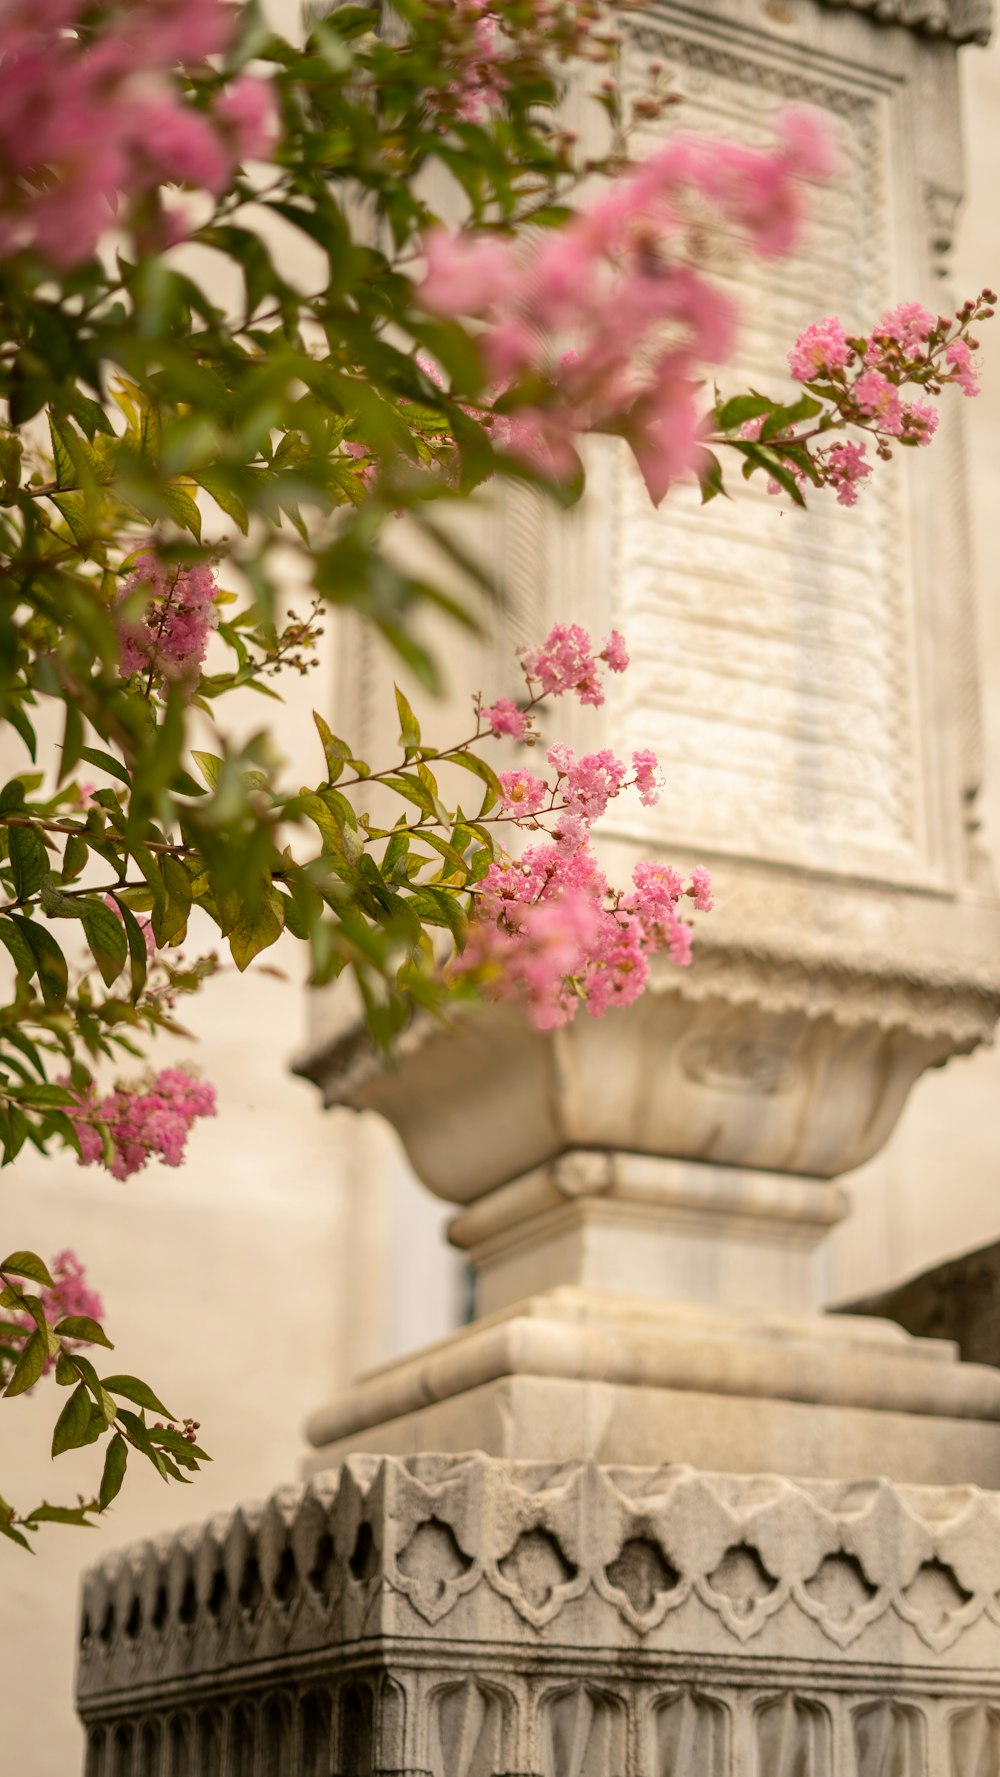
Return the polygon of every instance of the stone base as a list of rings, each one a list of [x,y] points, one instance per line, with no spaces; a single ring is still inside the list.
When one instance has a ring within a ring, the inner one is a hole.
[[[1000,1498],[969,1488],[935,1489],[696,1472],[689,1467],[602,1468],[592,1464],[507,1464],[476,1455],[395,1460],[364,1456],[226,1519],[107,1558],[85,1581],[78,1700],[88,1731],[88,1777],[528,1777],[979,1777],[997,1770],[1000,1747]]]
[[[640,1465],[682,1460],[703,1468],[847,1478],[882,1475],[906,1482],[1000,1487],[1000,1373],[991,1368],[958,1363],[952,1344],[912,1338],[884,1320],[739,1314],[559,1288],[460,1331],[432,1347],[375,1371],[311,1418],[307,1433],[319,1452],[308,1464],[314,1472],[357,1450],[404,1456],[426,1451],[477,1449],[504,1460],[566,1461],[576,1457]]]

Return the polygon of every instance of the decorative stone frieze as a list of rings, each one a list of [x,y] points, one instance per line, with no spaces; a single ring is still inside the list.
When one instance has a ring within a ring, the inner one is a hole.
[[[104,1561],[85,1580],[79,1694],[90,1743],[89,1777],[217,1777],[284,1777],[370,1777],[381,1770],[444,1777],[724,1777],[739,1768],[775,1777],[979,1777],[1000,1743],[1000,1500],[971,1487],[936,1489],[701,1473],[686,1467],[623,1469],[584,1464],[504,1464],[476,1455],[402,1461],[355,1457],[303,1488],[284,1488],[266,1504]]]

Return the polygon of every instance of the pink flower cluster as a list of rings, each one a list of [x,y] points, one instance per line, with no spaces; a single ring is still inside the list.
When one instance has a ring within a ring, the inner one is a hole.
[[[586,839],[569,847],[561,840],[529,847],[517,862],[494,863],[483,882],[483,894],[459,968],[484,971],[498,997],[522,998],[536,1027],[547,1030],[569,1022],[583,1003],[591,1016],[601,1016],[609,1007],[629,1005],[641,995],[648,979],[651,955],[663,949],[678,966],[687,966],[691,957],[691,923],[680,914],[681,896],[689,895],[698,909],[709,910],[712,904],[708,873],[699,868],[686,886],[678,873],[665,863],[649,862],[635,866],[632,891],[624,897],[612,891]]]
[[[84,1266],[72,1250],[66,1249],[55,1256],[48,1267],[54,1281],[52,1287],[45,1286],[38,1292],[46,1318],[52,1326],[69,1317],[88,1317],[102,1323],[105,1311],[101,1296],[87,1284]],[[29,1313],[23,1312],[14,1316],[15,1323],[23,1328],[27,1337],[34,1329],[35,1324]],[[86,1342],[68,1337],[63,1342],[70,1352],[78,1349]],[[48,1357],[43,1374],[47,1374],[55,1361]],[[33,1291],[35,1287],[18,1279],[26,1290]]]
[[[943,384],[954,383],[969,397],[980,393],[972,354],[977,343],[968,336],[969,321],[991,316],[994,293],[986,290],[974,301],[968,301],[954,317],[936,315],[917,302],[905,302],[884,313],[869,337],[848,337],[840,320],[830,315],[804,329],[788,354],[792,375],[806,384],[832,385],[832,397],[842,419],[865,427],[884,437],[922,445],[929,443],[938,425],[938,411],[922,400],[903,401],[900,388],[911,383],[939,395]]]
[[[209,636],[220,620],[216,599],[219,590],[212,569],[203,563],[192,568],[170,567],[151,551],[139,556],[121,588],[118,601],[118,630],[120,649],[120,672],[127,678],[139,672],[157,679],[180,682],[193,689],[206,654]],[[146,600],[143,616],[137,621],[129,609],[141,594]]]
[[[801,489],[809,482],[803,452],[807,453],[813,480],[834,488],[840,505],[856,505],[860,484],[873,473],[864,442],[845,441],[814,447],[814,441],[836,427],[854,427],[872,436],[879,459],[889,460],[894,442],[925,447],[933,438],[939,422],[939,410],[921,395],[939,396],[945,384],[954,383],[969,397],[979,392],[973,354],[979,343],[970,334],[971,323],[992,317],[997,297],[987,288],[950,317],[936,315],[917,302],[905,302],[884,313],[869,336],[849,336],[838,317],[826,316],[803,329],[788,355],[790,370],[827,409],[800,427],[768,435],[769,447],[784,456],[786,467]],[[765,414],[744,422],[739,431],[743,439],[759,439],[766,419]],[[767,492],[781,493],[781,484],[772,475]],[[904,387],[920,391],[914,398],[903,399]]]
[[[802,178],[826,178],[833,169],[833,147],[817,114],[792,109],[778,120],[779,145],[770,153],[693,135],[677,135],[558,230],[541,233],[526,250],[495,235],[434,232],[425,241],[426,274],[418,296],[428,311],[445,316],[471,315],[485,322],[479,341],[489,376],[507,393],[526,375],[545,392],[525,405],[495,416],[492,435],[502,446],[551,476],[566,477],[578,467],[573,441],[580,433],[612,429],[626,435],[654,501],[662,499],[672,481],[693,467],[702,433],[696,396],[705,365],[722,363],[732,352],[737,313],[732,300],[695,268],[706,229],[715,224],[765,258],[786,255],[797,243],[803,212]]]
[[[595,653],[590,635],[578,624],[565,625],[556,623],[540,648],[521,650],[522,668],[528,681],[537,680],[542,694],[559,696],[572,691],[582,704],[599,707],[604,701],[600,662],[604,662],[610,670],[620,674],[628,668],[628,657],[624,641],[619,632],[612,631],[599,653]]]
[[[450,77],[442,90],[428,94],[431,107],[442,119],[454,118],[481,123],[496,109],[509,85],[501,45],[501,19],[488,0],[444,0],[453,29],[444,64]]]
[[[190,67],[228,47],[236,11],[223,0],[167,0],[138,4],[130,0],[96,10],[84,0],[7,0],[0,12],[0,258],[29,247],[59,269],[75,266],[93,255],[99,238],[126,206],[168,183],[183,183],[221,194],[242,159],[266,152],[276,133],[271,87],[251,77],[239,77],[220,97],[209,114],[189,102],[176,79],[179,65]]]
[[[114,1177],[122,1180],[144,1169],[152,1156],[175,1168],[182,1163],[188,1134],[197,1118],[216,1115],[215,1087],[198,1080],[184,1069],[166,1068],[145,1080],[120,1084],[110,1093],[100,1097],[93,1085],[78,1097],[78,1107],[68,1111],[81,1142],[81,1166],[104,1162],[104,1147],[99,1124],[107,1126],[114,1148],[114,1159],[109,1169]]]
[[[493,736],[531,742],[536,737],[530,721],[530,710],[545,697],[573,693],[583,705],[598,707],[604,703],[603,669],[622,674],[628,667],[628,655],[624,639],[617,630],[612,630],[599,651],[595,650],[591,637],[580,625],[555,623],[540,647],[519,649],[520,665],[525,678],[529,700],[528,709],[521,709],[506,696],[479,710],[480,725],[485,724]]]
[[[708,872],[696,868],[687,886],[669,865],[653,862],[636,865],[629,895],[613,892],[590,847],[590,829],[624,788],[634,788],[646,806],[656,803],[665,784],[654,753],[646,747],[632,752],[631,769],[608,748],[578,757],[571,748],[558,742],[546,752],[552,780],[522,768],[500,773],[504,818],[520,827],[545,832],[545,840],[527,847],[520,859],[493,861],[478,892],[465,948],[452,965],[453,974],[480,973],[499,997],[515,995],[524,1000],[536,1025],[544,1030],[567,1022],[582,1002],[595,1017],[612,1005],[628,1005],[644,990],[652,954],[663,949],[681,966],[691,959],[691,925],[678,911],[682,896],[688,895],[700,911],[712,908]],[[598,655],[587,632],[577,625],[555,625],[540,648],[520,650],[530,698],[529,710],[544,698],[573,691],[585,705],[604,701],[598,662],[619,673],[629,665],[624,638],[614,630]],[[479,712],[493,734],[532,740],[527,713],[505,698]]]

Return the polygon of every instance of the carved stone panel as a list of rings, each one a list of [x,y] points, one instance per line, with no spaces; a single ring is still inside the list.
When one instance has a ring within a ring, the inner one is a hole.
[[[891,877],[917,878],[928,870],[925,794],[918,736],[921,690],[911,631],[913,619],[904,478],[897,472],[877,476],[853,512],[817,497],[807,518],[755,485],[732,506],[720,499],[701,511],[695,490],[676,489],[659,512],[652,507],[636,470],[621,452],[615,496],[614,613],[634,652],[627,683],[615,688],[614,740],[620,750],[648,743],[669,763],[665,798],[641,820],[645,836],[845,872],[863,867]],[[837,140],[843,170],[831,186],[810,194],[811,219],[800,250],[791,261],[720,270],[720,282],[731,283],[743,316],[742,344],[725,384],[792,391],[784,356],[797,332],[820,313],[836,313],[858,329],[880,314],[894,292],[893,245],[887,182],[895,98],[892,82],[852,68],[848,76],[801,57],[776,67],[773,54],[650,22],[635,32],[636,62],[655,54],[670,66],[684,99],[683,123],[742,140],[765,142],[781,104],[807,101],[826,114]]]

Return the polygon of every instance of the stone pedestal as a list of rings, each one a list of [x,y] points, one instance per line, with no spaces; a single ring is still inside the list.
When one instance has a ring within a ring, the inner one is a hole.
[[[362,1458],[193,1533],[136,1548],[98,1570],[85,1586],[79,1696],[89,1734],[88,1777],[168,1772],[177,1777],[536,1777],[963,1777],[986,1777],[1000,1756],[1000,1505],[971,1486],[929,1490],[877,1480],[829,1482],[587,1463],[507,1463],[476,1457]]]

